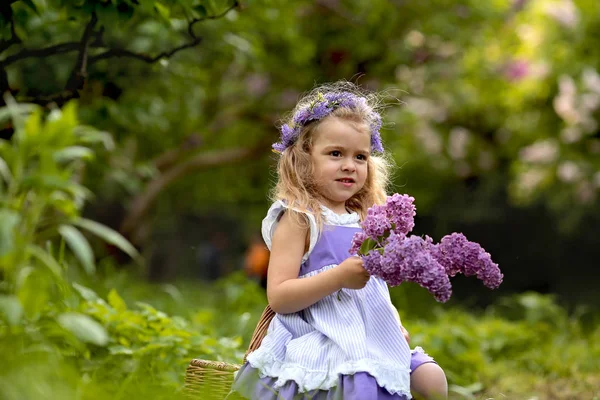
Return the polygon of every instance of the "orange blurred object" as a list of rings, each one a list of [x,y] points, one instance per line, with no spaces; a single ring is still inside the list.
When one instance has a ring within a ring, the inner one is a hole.
[[[248,275],[257,277],[262,279],[266,278],[270,254],[269,250],[266,247],[262,240],[256,240],[251,243],[246,253],[244,268]]]

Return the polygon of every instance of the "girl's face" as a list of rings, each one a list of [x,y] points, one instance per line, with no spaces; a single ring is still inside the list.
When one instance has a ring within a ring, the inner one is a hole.
[[[348,122],[336,117],[327,117],[320,124],[314,137],[311,152],[311,157],[314,169],[314,177],[325,206],[339,214],[346,213],[345,202],[358,192],[364,186],[368,173],[367,160],[370,155],[370,133]]]

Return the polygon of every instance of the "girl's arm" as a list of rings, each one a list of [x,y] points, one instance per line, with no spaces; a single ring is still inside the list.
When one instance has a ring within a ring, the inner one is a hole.
[[[288,210],[281,218],[273,234],[268,271],[267,288],[267,295],[270,306],[277,313],[284,314],[296,312],[306,308],[328,295],[333,293],[342,288],[342,280],[338,269],[334,268],[308,278],[299,279],[298,275],[305,249],[306,238],[308,233],[308,228],[299,226],[290,216]]]

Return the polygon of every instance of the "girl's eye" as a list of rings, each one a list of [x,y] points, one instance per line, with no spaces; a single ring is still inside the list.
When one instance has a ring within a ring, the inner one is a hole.
[[[368,158],[363,154],[359,154],[358,156],[357,154],[357,158],[362,161],[364,161]]]
[[[341,156],[341,152],[339,151],[332,151],[330,154],[335,157],[337,157]]]

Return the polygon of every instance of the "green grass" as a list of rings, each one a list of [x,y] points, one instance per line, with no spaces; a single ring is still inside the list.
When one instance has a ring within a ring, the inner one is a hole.
[[[158,285],[137,282],[122,271],[91,282],[80,281],[81,286],[91,288],[74,290],[61,300],[50,299],[43,311],[35,317],[24,315],[19,323],[0,322],[0,357],[3,361],[0,377],[0,391],[7,400],[43,398],[48,399],[172,399],[180,396],[186,366],[193,357],[239,363],[266,301],[263,290],[238,273],[212,285],[186,283]],[[481,312],[469,312],[457,306],[412,304],[412,312],[399,308],[404,324],[411,333],[411,346],[421,346],[440,363],[449,378],[451,398],[462,399],[590,399],[600,395],[600,328],[595,325],[581,326],[581,315],[570,315],[550,297],[526,293],[505,299]],[[103,328],[107,335],[107,343],[94,343],[83,325],[81,331],[57,324],[57,316],[67,312],[89,316]],[[415,288],[407,287],[393,290],[393,297],[398,300]],[[428,307],[427,319],[417,318],[419,307]]]

